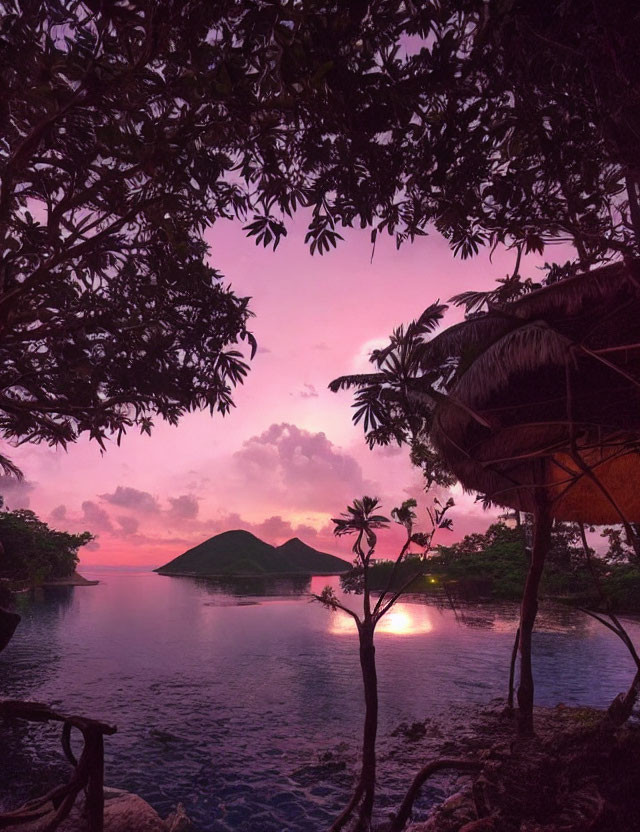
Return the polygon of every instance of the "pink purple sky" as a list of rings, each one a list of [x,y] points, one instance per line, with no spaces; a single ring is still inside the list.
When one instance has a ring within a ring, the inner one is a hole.
[[[513,268],[513,254],[498,251],[490,263],[487,251],[468,261],[454,259],[444,240],[435,233],[397,251],[391,238],[378,243],[372,263],[369,231],[348,231],[338,249],[322,257],[310,255],[304,245],[304,222],[298,218],[276,252],[256,247],[243,233],[239,224],[220,224],[208,234],[212,263],[240,295],[252,295],[253,329],[260,345],[247,381],[235,394],[236,408],[229,417],[190,414],[175,428],[158,421],[152,438],[130,433],[118,448],[114,442],[103,455],[98,446],[83,439],[66,451],[28,445],[9,451],[27,478],[21,486],[5,480],[0,487],[10,508],[30,507],[57,529],[94,531],[98,539],[81,551],[81,565],[121,565],[158,566],[211,535],[233,528],[246,528],[274,545],[296,535],[317,548],[342,555],[348,553],[349,541],[333,539],[331,520],[354,498],[367,494],[380,497],[387,513],[409,495],[421,497],[420,475],[409,463],[407,450],[395,448],[368,451],[360,426],[351,425],[350,393],[332,394],[326,389],[329,381],[340,374],[368,370],[368,355],[396,326],[417,316],[428,304],[469,288],[486,288]],[[454,532],[441,532],[440,542],[448,544],[472,530],[484,530],[493,517],[455,488]],[[449,321],[460,317],[460,310],[452,310]]]

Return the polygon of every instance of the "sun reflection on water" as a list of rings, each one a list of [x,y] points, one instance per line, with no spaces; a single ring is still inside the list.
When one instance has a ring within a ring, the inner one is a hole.
[[[399,604],[382,618],[375,629],[377,633],[401,636],[424,634],[430,632],[433,628],[428,609],[419,605]],[[356,630],[355,622],[351,617],[340,611],[330,614],[329,632],[335,635],[355,634]]]

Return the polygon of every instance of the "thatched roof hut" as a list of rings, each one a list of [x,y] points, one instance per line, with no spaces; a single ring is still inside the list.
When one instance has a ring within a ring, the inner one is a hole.
[[[528,735],[533,729],[532,631],[536,617],[538,588],[551,538],[551,518],[591,523],[623,523],[639,555],[640,544],[629,523],[640,520],[640,268],[639,262],[613,264],[542,288],[444,331],[428,344],[429,361],[454,367],[446,391],[434,410],[431,439],[465,488],[483,493],[496,503],[534,514],[534,536],[530,564],[522,599],[519,634],[521,661],[518,693],[520,730]],[[628,713],[638,695],[634,684],[623,701]]]
[[[535,511],[535,490],[544,489],[553,518],[596,523],[640,522],[640,263],[613,264],[545,287],[445,331],[429,344],[435,359],[457,356],[458,366],[448,395],[436,408],[431,438],[465,488],[486,494],[495,503],[528,512]]]

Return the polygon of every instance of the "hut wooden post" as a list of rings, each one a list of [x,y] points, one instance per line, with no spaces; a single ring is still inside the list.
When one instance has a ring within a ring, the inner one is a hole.
[[[88,774],[88,781],[86,791],[86,813],[89,832],[103,832],[104,826],[104,794],[103,790],[104,772],[104,743],[102,733],[92,726],[84,735],[85,743],[87,747],[89,769]]]
[[[531,656],[532,634],[538,607],[538,591],[546,557],[550,547],[552,522],[547,495],[540,489],[536,495],[536,509],[534,513],[534,531],[532,553],[521,605],[520,626],[520,676],[517,697],[519,709],[518,718],[518,730],[521,735],[531,735],[533,731],[533,714],[534,686]]]

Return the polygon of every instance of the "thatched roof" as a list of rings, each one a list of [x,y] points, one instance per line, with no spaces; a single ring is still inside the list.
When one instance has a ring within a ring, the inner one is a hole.
[[[458,365],[446,399],[436,407],[432,439],[464,486],[488,495],[495,503],[532,512],[534,486],[544,487],[552,502],[552,514],[559,519],[603,523],[640,520],[640,263],[617,263],[543,288],[522,298],[444,331],[430,343],[434,358],[456,359]]]

